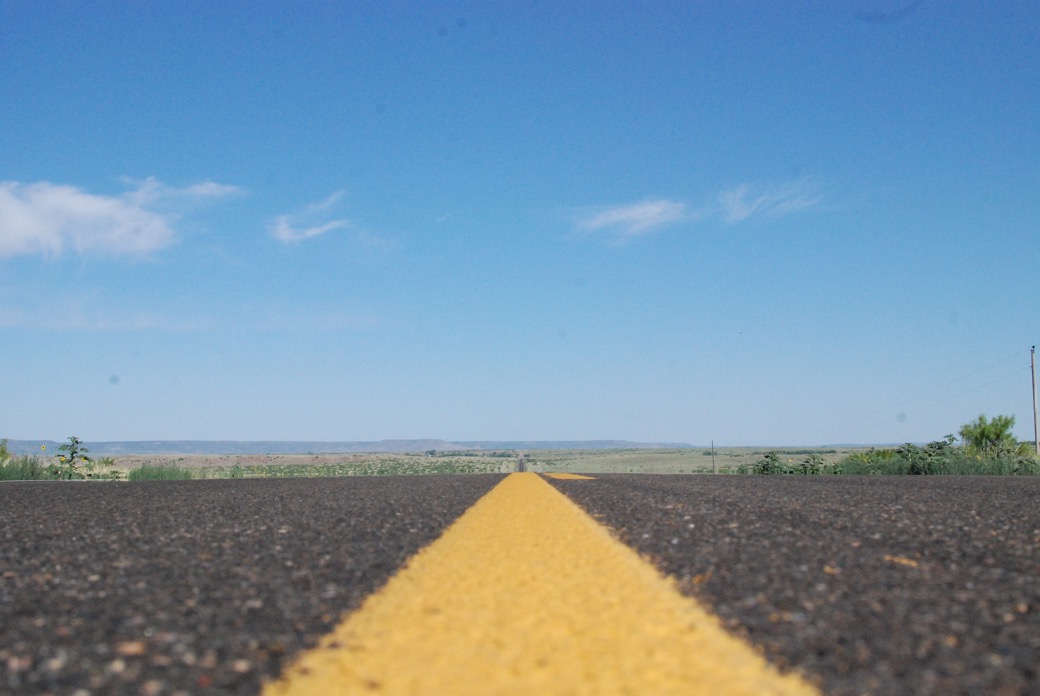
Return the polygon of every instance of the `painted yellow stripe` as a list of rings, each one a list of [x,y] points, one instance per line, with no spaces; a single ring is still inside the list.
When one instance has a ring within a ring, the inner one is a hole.
[[[277,682],[265,686],[265,696],[304,694],[816,694],[816,690],[795,675],[781,675],[750,647],[722,630],[717,620],[691,600],[680,595],[664,577],[533,472],[512,474],[471,508],[313,650],[303,655]]]

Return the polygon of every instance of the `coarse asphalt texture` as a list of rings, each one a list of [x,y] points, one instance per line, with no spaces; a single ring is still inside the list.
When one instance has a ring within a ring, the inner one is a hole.
[[[503,478],[499,475],[141,482],[4,482],[0,491],[0,694],[138,695],[257,694],[263,680],[274,678],[297,653],[312,645],[404,563]]]
[[[681,590],[711,608],[732,631],[760,647],[772,662],[800,670],[831,694],[1040,694],[1040,477],[858,477],[615,475],[595,475],[592,481],[549,481],[678,583]]]
[[[303,696],[353,694],[484,696],[488,694],[554,696],[690,696],[819,696],[819,692],[796,675],[781,675],[746,643],[728,633],[698,603],[677,593],[673,584],[536,473],[513,473],[459,518],[440,538],[423,550],[331,634],[286,671],[284,680],[265,688],[263,696]]]

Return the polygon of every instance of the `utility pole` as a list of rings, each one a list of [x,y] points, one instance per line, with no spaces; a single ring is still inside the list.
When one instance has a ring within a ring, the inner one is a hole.
[[[1038,416],[1037,397],[1036,367],[1035,354],[1035,344],[1031,349],[1031,369],[1033,393],[1034,435],[1034,445],[1036,454],[1040,456],[1040,416]]]
[[[712,468],[712,473],[715,474],[717,473],[716,469],[715,458],[714,442],[712,439],[711,444]]]

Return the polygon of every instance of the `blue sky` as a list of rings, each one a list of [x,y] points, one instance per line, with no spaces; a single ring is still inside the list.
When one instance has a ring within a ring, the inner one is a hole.
[[[1015,415],[1020,439],[1033,438],[1029,350],[1040,338],[1040,4],[1033,2],[578,2],[126,2],[80,3],[0,0],[0,364],[3,370],[0,437],[102,440],[169,439],[357,440],[423,437],[454,439],[621,439],[731,445],[921,442],[941,437],[981,413]]]

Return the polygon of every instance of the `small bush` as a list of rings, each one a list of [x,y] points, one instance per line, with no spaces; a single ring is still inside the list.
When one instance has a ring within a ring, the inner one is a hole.
[[[35,456],[20,456],[22,457],[9,458],[5,461],[0,463],[0,480],[42,480],[52,478],[43,460]]]
[[[780,453],[776,451],[771,451],[751,467],[751,473],[759,475],[818,475],[824,473],[825,460],[820,454],[813,452],[799,462],[793,462],[789,459],[786,463],[780,460]],[[747,469],[742,469],[739,473],[746,473]]]
[[[811,454],[799,462],[783,462],[778,451],[770,452],[752,466],[741,465],[738,473],[764,475],[809,475],[832,474],[863,475],[1040,475],[1040,459],[1033,454],[1006,450],[992,450],[988,456],[971,447],[954,446],[956,439],[952,434],[920,447],[909,442],[897,448],[875,449],[852,454],[829,466],[819,454]]]
[[[955,436],[949,435],[941,440],[934,441],[922,447],[908,443],[896,449],[871,450],[850,455],[835,464],[835,473],[863,475],[1040,475],[1040,460],[1033,456],[1005,453],[987,456],[970,447],[954,447]]]
[[[787,473],[786,469],[781,461],[777,452],[773,451],[768,453],[760,460],[753,465],[753,473],[760,475],[775,475]]]
[[[194,478],[192,470],[187,468],[159,465],[154,466],[150,465],[147,465],[131,470],[128,475],[128,480],[132,481],[153,480],[190,480]]]
[[[825,460],[820,454],[810,454],[801,462],[796,465],[796,473],[804,475],[818,475],[822,473],[825,464]]]

